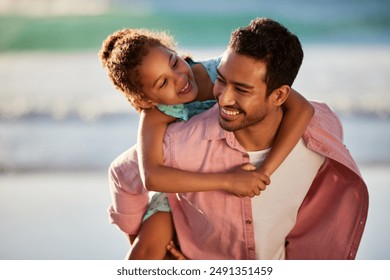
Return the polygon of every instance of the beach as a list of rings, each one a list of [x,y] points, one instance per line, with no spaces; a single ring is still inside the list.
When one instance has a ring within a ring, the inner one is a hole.
[[[110,195],[105,172],[65,173],[48,174],[42,173],[0,175],[0,195],[1,199],[0,216],[2,223],[0,231],[0,259],[17,260],[100,260],[123,259],[126,253],[127,246],[124,234],[120,233],[115,227],[109,224],[107,210],[110,200]]]
[[[390,260],[390,220],[387,216],[390,206],[390,98],[388,92],[390,85],[390,50],[388,10],[388,1],[358,1],[354,4],[332,0],[316,2],[301,0],[293,8],[288,1],[273,2],[249,1],[239,7],[234,3],[202,1],[218,11],[222,3],[226,4],[222,15],[198,10],[198,2],[190,4],[190,14],[187,6],[153,0],[146,2],[161,12],[150,11],[130,16],[124,12],[114,14],[110,12],[88,17],[44,16],[29,17],[6,15],[0,18],[0,103],[0,256],[1,260],[119,260],[126,255],[129,245],[123,233],[115,226],[110,224],[107,210],[111,202],[107,174],[109,163],[121,153],[136,143],[139,116],[122,95],[114,89],[100,64],[97,54],[103,37],[128,23],[168,29],[180,40],[182,49],[191,52],[195,60],[218,56],[223,52],[232,28],[247,23],[256,16],[268,16],[282,21],[302,38],[305,55],[301,69],[293,87],[308,99],[327,103],[339,115],[344,127],[344,142],[359,166],[370,195],[369,216],[357,258],[361,260]]]

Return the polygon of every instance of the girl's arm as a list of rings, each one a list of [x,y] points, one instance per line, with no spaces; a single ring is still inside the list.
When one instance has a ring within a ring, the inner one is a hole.
[[[291,88],[290,94],[289,95],[284,103],[284,108],[285,110],[283,119],[273,146],[270,152],[262,164],[257,170],[259,172],[269,177],[273,174],[273,173],[286,158],[293,149],[303,135],[314,113],[314,109],[310,103],[302,96],[297,92]]]
[[[224,190],[239,196],[251,196],[258,195],[265,187],[262,182],[264,175],[251,171],[247,171],[239,168],[232,173],[201,173],[185,171],[165,166],[163,163],[163,139],[167,125],[175,119],[164,114],[156,108],[142,110],[140,120],[138,135],[138,145],[139,165],[141,177],[145,187],[151,191],[168,192],[166,193]]]

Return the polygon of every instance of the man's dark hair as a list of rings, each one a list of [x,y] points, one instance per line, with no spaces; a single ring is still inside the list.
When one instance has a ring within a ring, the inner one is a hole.
[[[228,47],[232,50],[239,54],[248,56],[266,63],[267,71],[265,78],[265,82],[267,86],[267,96],[276,89],[283,85],[292,86],[303,60],[303,52],[301,44],[297,36],[288,31],[284,26],[273,20],[265,18],[256,18],[247,26],[236,30],[232,33]]]

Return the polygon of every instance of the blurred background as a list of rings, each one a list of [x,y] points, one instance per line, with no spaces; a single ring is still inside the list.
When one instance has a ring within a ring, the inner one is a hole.
[[[305,58],[300,72],[293,87],[309,99],[325,101],[340,115],[344,126],[345,142],[360,167],[370,191],[370,211],[366,229],[357,259],[390,259],[390,219],[386,216],[390,211],[390,94],[390,0],[286,0],[196,1],[164,0],[0,0],[0,259],[122,259],[128,250],[127,241],[115,226],[109,224],[107,210],[110,203],[107,169],[112,160],[136,142],[138,115],[119,92],[115,91],[99,62],[97,55],[103,40],[115,30],[127,27],[139,27],[169,31],[177,40],[181,49],[192,54],[196,60],[221,54],[227,45],[231,31],[247,24],[255,17],[272,17],[300,37],[305,53]]]

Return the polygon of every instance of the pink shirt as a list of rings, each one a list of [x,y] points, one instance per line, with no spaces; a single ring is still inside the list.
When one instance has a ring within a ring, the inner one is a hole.
[[[339,119],[325,104],[313,103],[316,112],[303,137],[309,149],[328,157],[319,171],[299,211],[296,224],[286,239],[286,259],[354,259],[359,245],[366,221],[368,208],[368,197],[367,188],[354,161],[342,142],[342,129]],[[238,198],[223,191],[172,194],[168,195],[178,237],[183,252],[189,259],[255,259],[255,249],[254,230],[252,220],[252,207],[250,198]],[[176,123],[169,126],[166,133],[164,145],[164,156],[165,164],[177,168],[199,172],[223,172],[237,167],[249,161],[248,155],[235,138],[233,133],[225,131],[219,126],[217,105],[211,109],[191,119],[185,123]],[[134,147],[117,158],[110,168],[110,181],[113,204],[110,210],[111,221],[119,226],[122,231],[131,234],[137,233],[148,202],[148,193],[143,187],[139,177],[136,152]]]

